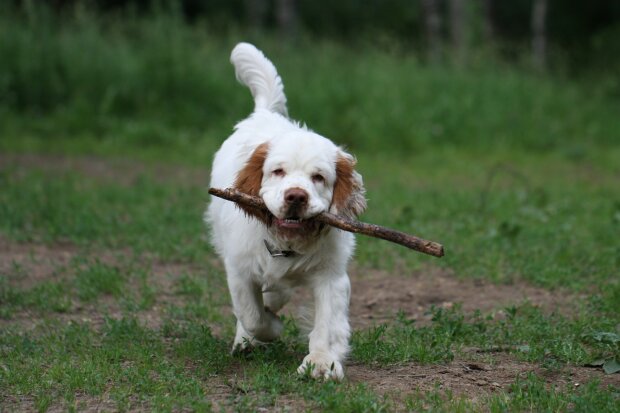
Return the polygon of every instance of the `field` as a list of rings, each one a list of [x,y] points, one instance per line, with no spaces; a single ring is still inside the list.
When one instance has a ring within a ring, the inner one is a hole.
[[[613,85],[539,74],[483,59],[467,68],[429,67],[399,49],[384,51],[360,45],[349,47],[302,38],[295,47],[280,44],[268,35],[212,34],[207,27],[188,27],[173,16],[105,21],[85,11],[60,23],[41,9],[24,16],[0,15],[0,243],[0,411],[356,411],[593,411],[620,411],[620,123],[620,102]],[[202,215],[209,198],[206,192],[212,155],[234,124],[252,110],[249,92],[236,84],[227,53],[242,38],[256,42],[276,62],[285,83],[291,115],[355,153],[368,190],[369,208],[363,219],[444,243],[447,256],[436,260],[378,240],[358,237],[358,251],[351,267],[353,340],[344,383],[315,382],[294,373],[308,346],[295,307],[308,297],[303,290],[285,310],[286,330],[281,340],[244,356],[230,356],[234,324],[223,269],[210,246]]]

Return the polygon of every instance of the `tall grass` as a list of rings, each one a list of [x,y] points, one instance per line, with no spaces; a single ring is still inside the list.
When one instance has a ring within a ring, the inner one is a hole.
[[[204,145],[212,148],[228,134],[233,123],[249,114],[253,105],[248,91],[237,85],[227,55],[236,41],[252,40],[272,58],[284,78],[292,116],[306,121],[312,128],[357,151],[417,151],[436,146],[478,147],[505,146],[539,151],[561,147],[579,151],[591,144],[610,145],[620,141],[620,126],[616,120],[620,102],[593,92],[588,85],[577,85],[491,64],[469,69],[420,65],[413,54],[405,55],[308,39],[286,44],[268,36],[245,33],[239,30],[214,35],[206,23],[187,24],[175,12],[160,12],[147,16],[122,15],[100,16],[80,7],[62,16],[52,14],[44,6],[29,6],[19,12],[5,8],[0,12],[0,133],[8,138],[0,147],[20,147],[18,140],[30,137],[43,146],[69,138],[84,137],[105,141],[117,139],[140,146],[170,147]]]

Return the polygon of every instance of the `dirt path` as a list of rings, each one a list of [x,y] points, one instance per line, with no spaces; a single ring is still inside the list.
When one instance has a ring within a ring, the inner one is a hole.
[[[105,182],[126,186],[130,186],[138,179],[145,176],[151,177],[159,182],[172,183],[183,186],[206,186],[209,178],[208,167],[202,168],[193,168],[185,166],[178,166],[171,164],[161,164],[141,162],[129,159],[115,158],[108,159],[95,156],[83,156],[73,157],[64,155],[18,154],[0,154],[0,169],[15,168],[18,174],[22,171],[35,170],[58,174],[69,172],[75,172],[83,176]]]
[[[451,271],[437,267],[429,266],[421,270],[408,273],[401,271],[399,276],[380,271],[357,268],[352,271],[352,291],[351,310],[352,322],[355,327],[363,327],[373,324],[391,321],[400,310],[407,318],[419,321],[425,321],[429,319],[427,312],[431,306],[446,308],[450,308],[458,303],[466,314],[478,309],[485,313],[494,310],[500,311],[507,306],[521,304],[526,302],[549,311],[558,311],[566,314],[571,312],[571,302],[577,298],[574,294],[558,290],[552,291],[532,286],[524,282],[515,282],[511,284],[496,284],[482,279],[459,279]]]

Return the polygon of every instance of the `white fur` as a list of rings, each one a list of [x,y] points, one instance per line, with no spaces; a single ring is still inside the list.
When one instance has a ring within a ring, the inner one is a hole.
[[[235,314],[238,320],[233,350],[276,339],[282,331],[282,322],[276,314],[288,300],[294,287],[304,285],[312,289],[314,301],[314,325],[309,337],[309,352],[298,370],[302,374],[309,365],[313,365],[312,376],[341,380],[344,376],[342,364],[349,349],[350,329],[348,319],[350,284],[346,270],[347,264],[354,251],[354,238],[352,234],[331,228],[323,228],[320,233],[291,236],[284,234],[273,225],[269,227],[255,218],[247,216],[233,203],[214,197],[204,217],[212,229],[212,242],[224,263]],[[288,119],[282,83],[272,63],[252,45],[241,43],[232,50],[231,60],[235,67],[238,79],[251,89],[256,105],[254,114],[236,125],[234,133],[225,141],[214,157],[210,187],[225,188],[233,186],[238,175],[256,148],[263,143],[268,143],[269,151],[263,166],[263,177],[259,193],[275,218],[286,218],[286,206],[284,195],[289,188],[300,188],[308,194],[308,204],[301,218],[310,218],[323,211],[334,210],[332,198],[336,175],[335,165],[338,157],[352,158],[329,140]],[[297,254],[293,257],[272,257],[264,244],[264,239],[279,250],[294,250]],[[324,182],[315,182],[312,177],[318,173],[324,178]],[[285,176],[278,176],[272,172],[278,169],[286,171]],[[361,178],[356,173],[356,178],[361,188]]]
[[[252,45],[247,43],[239,43],[233,50],[231,54],[231,62],[234,66],[237,79],[242,83],[250,88],[255,101],[255,109],[266,109],[287,116],[286,99],[282,82],[273,64],[264,56],[262,52]]]

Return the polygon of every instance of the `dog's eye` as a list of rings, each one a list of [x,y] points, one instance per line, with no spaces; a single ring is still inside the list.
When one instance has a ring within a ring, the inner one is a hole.
[[[313,174],[311,178],[314,183],[323,183],[325,182],[325,178],[322,175],[318,174]]]
[[[274,176],[283,177],[285,175],[285,171],[281,168],[280,168],[273,170],[272,173]]]

